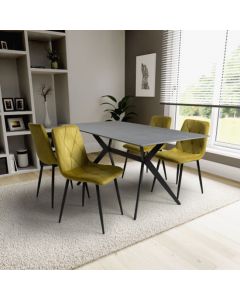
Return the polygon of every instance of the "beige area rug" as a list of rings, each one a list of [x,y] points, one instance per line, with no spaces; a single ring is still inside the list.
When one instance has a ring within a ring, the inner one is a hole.
[[[140,164],[136,162],[129,162],[124,180],[119,179],[119,184],[124,212],[124,216],[120,215],[113,183],[101,188],[105,227],[106,234],[102,236],[97,204],[95,186],[90,186],[91,199],[87,199],[85,207],[81,207],[81,188],[74,186],[73,190],[69,189],[68,195],[61,225],[57,222],[64,185],[64,179],[57,175],[56,182],[55,210],[50,209],[50,177],[43,178],[42,186],[39,199],[35,198],[37,182],[33,181],[21,184],[16,184],[0,188],[0,269],[71,269],[76,268],[86,263],[176,226],[231,203],[240,200],[240,189],[208,178],[203,178],[205,193],[201,194],[197,175],[186,171],[183,174],[180,200],[183,204],[179,207],[157,183],[153,194],[150,190],[153,176],[149,173],[144,173],[141,196],[137,220],[133,221],[133,217]],[[176,191],[175,178],[175,168],[167,167],[168,182],[175,192]]]

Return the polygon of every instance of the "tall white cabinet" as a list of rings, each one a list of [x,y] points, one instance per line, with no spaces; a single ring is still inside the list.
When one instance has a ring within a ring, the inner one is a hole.
[[[68,74],[66,52],[66,39],[65,32],[53,31],[0,31],[0,40],[7,40],[8,49],[0,49],[0,174],[2,176],[10,174],[10,160],[11,154],[16,155],[17,150],[27,149],[30,163],[28,167],[24,168],[18,168],[17,173],[27,172],[38,169],[39,165],[28,127],[28,122],[34,122],[43,123],[44,119],[44,101],[41,95],[41,86],[44,84],[52,89],[51,93],[48,97],[48,111],[53,127],[59,124],[69,122],[69,104],[68,81]],[[2,98],[24,98],[26,107],[24,111],[4,111]],[[9,131],[7,118],[22,117],[26,128],[25,130],[15,131]],[[54,48],[60,57],[59,69],[51,69],[50,62],[47,57],[47,49]]]

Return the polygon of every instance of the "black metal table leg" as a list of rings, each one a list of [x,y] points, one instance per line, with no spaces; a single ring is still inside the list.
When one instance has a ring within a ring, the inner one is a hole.
[[[179,173],[178,186],[177,195],[177,199],[179,199],[180,190],[182,177],[183,165],[184,164],[180,164]]]
[[[122,216],[123,215],[123,211],[122,207],[120,194],[119,191],[117,179],[114,179],[114,182],[117,195],[119,205]]]
[[[164,171],[165,178],[167,181],[167,176],[165,164],[164,160],[162,160],[163,169]]]
[[[122,175],[122,179],[124,176],[127,163],[128,157],[126,156],[124,165]],[[130,150],[127,150],[127,154],[129,151]]]
[[[112,165],[115,166],[115,165],[112,155],[110,151],[108,151],[109,157]],[[109,141],[108,148],[112,147],[111,146],[112,141],[110,138]]]
[[[152,193],[155,185],[156,179],[155,175],[153,181],[151,191]],[[157,171],[159,170],[159,166],[160,166],[161,161],[159,158],[157,165],[157,169],[156,167]]]
[[[134,218],[135,221],[137,217],[138,206],[140,194],[140,191],[142,180],[144,168],[144,160],[143,162],[142,160],[141,166],[138,185],[137,195],[135,207]],[[143,160],[144,154],[142,146],[140,149],[141,153],[142,159]]]

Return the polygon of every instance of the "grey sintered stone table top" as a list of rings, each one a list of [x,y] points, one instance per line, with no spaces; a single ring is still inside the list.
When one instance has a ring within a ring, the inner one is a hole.
[[[141,146],[145,146],[179,141],[205,138],[208,136],[201,134],[191,133],[175,130],[157,127],[152,127],[152,126],[133,123],[123,122],[94,122],[92,123],[79,123],[76,125],[80,127],[80,131],[99,136],[123,142],[137,145]]]

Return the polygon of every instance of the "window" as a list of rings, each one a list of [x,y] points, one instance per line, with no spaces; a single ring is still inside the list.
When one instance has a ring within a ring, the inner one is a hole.
[[[240,150],[240,31],[164,31],[163,35],[162,48],[161,80],[160,103],[170,104],[167,107],[170,115],[174,117],[174,128],[180,129],[184,120],[190,117],[196,119],[206,120],[210,121],[210,132],[209,147],[220,147],[224,149],[233,149]]]

